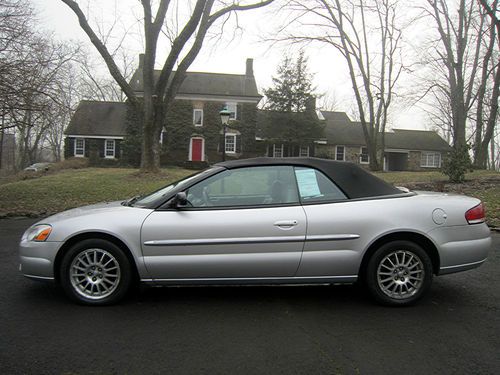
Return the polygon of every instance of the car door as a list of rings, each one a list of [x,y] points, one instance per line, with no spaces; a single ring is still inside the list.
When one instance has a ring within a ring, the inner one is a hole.
[[[304,211],[299,202],[293,167],[289,166],[249,167],[223,171],[196,184],[186,191],[188,203],[184,208],[159,210],[151,214],[143,223],[141,239],[145,264],[153,279],[169,281],[197,279],[220,279],[285,278],[294,276],[299,265],[306,233],[306,219]]]
[[[356,280],[361,255],[360,236],[362,228],[367,226],[363,218],[363,210],[364,202],[352,202],[346,196],[331,180],[318,170],[304,167],[295,167],[295,173],[299,190],[300,199],[306,214],[308,225],[304,250],[297,277],[308,278],[329,277],[343,281]]]

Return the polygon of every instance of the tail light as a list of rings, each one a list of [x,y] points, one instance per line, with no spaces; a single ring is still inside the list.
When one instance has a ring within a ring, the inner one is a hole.
[[[474,224],[483,223],[485,220],[485,211],[483,203],[480,203],[480,204],[470,209],[465,213],[465,217],[468,223],[470,224]]]

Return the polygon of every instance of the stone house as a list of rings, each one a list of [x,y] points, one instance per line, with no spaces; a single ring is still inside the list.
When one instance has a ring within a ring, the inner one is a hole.
[[[162,144],[162,160],[173,161],[177,164],[203,164],[221,161],[223,144],[227,158],[239,158],[256,156],[255,138],[257,105],[262,97],[258,92],[253,72],[253,59],[247,59],[245,74],[229,74],[194,72],[189,71],[177,94],[171,111],[165,121],[164,129],[160,140]],[[115,102],[81,101],[66,130],[65,157],[89,157],[93,164],[119,163],[124,156],[124,142],[130,133],[131,122],[127,103]],[[139,66],[131,79],[130,83],[137,95],[141,96],[143,91],[142,68],[143,57],[140,56]],[[222,126],[219,113],[224,108],[231,112],[224,143]],[[155,70],[155,78],[161,73]]]
[[[408,170],[415,171],[440,168],[443,158],[452,149],[446,141],[433,131],[394,129],[393,132],[385,132],[384,171],[401,171]],[[315,154],[319,157],[324,157],[342,161],[350,161],[367,167],[370,162],[361,124],[350,120],[346,113],[338,112],[320,111],[325,123],[324,134],[324,139],[315,141]]]
[[[165,121],[165,125],[160,140],[162,144],[162,164],[173,164],[196,167],[201,167],[221,160],[224,146],[227,159],[261,156],[280,157],[314,156],[352,162],[368,167],[369,157],[360,123],[351,121],[345,112],[316,111],[315,101],[311,101],[305,113],[282,113],[256,109],[262,97],[258,92],[253,70],[253,59],[247,59],[245,74],[233,74],[188,72]],[[138,165],[140,158],[140,143],[130,144],[141,125],[134,121],[126,102],[81,101],[66,130],[65,157],[88,157],[92,165]],[[384,170],[389,171],[439,169],[444,156],[452,149],[436,132],[430,131],[396,129],[385,134]],[[143,57],[140,56],[138,68],[131,79],[130,84],[138,96],[142,96],[143,90],[142,69]],[[225,140],[219,112],[226,107],[231,113]],[[155,70],[155,78],[161,73]]]

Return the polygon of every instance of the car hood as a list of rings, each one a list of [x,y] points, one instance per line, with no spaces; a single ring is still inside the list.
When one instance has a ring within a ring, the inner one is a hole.
[[[108,213],[120,211],[129,211],[134,207],[122,206],[121,203],[123,201],[114,201],[112,202],[106,202],[90,205],[80,207],[64,211],[48,217],[40,221],[40,223],[53,223],[69,219],[91,215],[104,213]]]

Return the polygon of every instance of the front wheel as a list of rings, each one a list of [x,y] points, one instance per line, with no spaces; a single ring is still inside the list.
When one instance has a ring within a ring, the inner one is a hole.
[[[428,255],[421,247],[414,243],[407,241],[395,241],[386,244],[377,249],[372,256],[369,261],[366,273],[366,282],[369,292],[376,301],[385,305],[398,306],[404,306],[413,304],[427,292],[432,282],[433,272],[432,263]]]
[[[60,278],[63,289],[70,298],[80,303],[92,305],[105,305],[117,302],[125,296],[132,283],[132,271],[130,263],[123,251],[116,245],[108,241],[100,239],[87,239],[76,244],[66,253],[62,261],[60,271]]]

